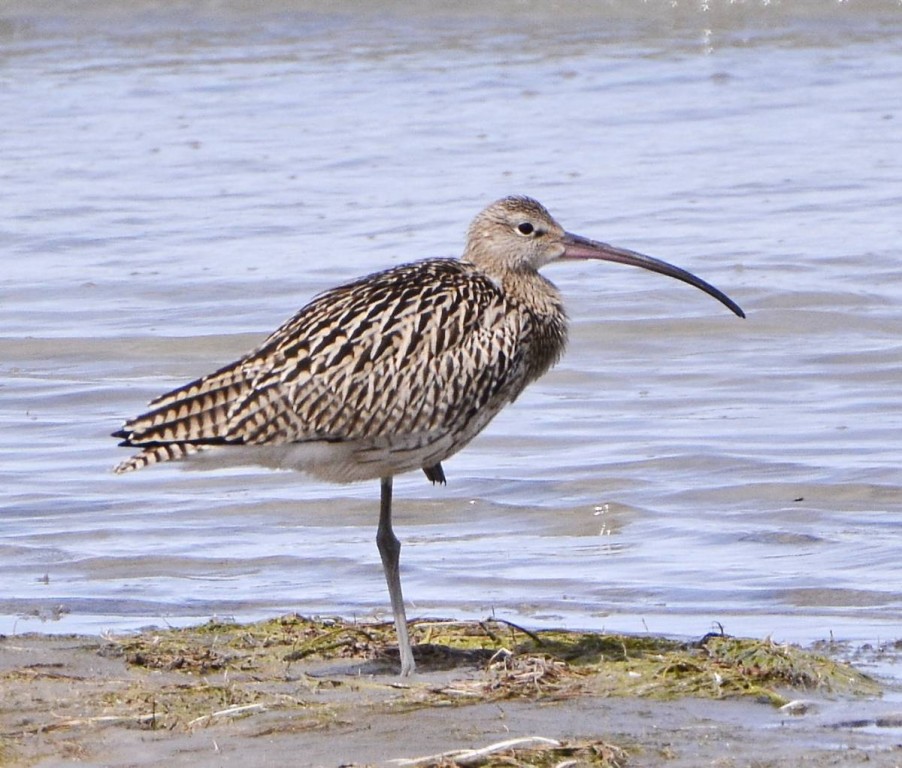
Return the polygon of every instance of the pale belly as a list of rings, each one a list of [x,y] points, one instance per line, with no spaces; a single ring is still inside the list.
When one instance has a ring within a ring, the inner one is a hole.
[[[392,476],[433,466],[446,459],[465,446],[480,431],[470,428],[461,433],[423,436],[419,435],[344,442],[312,441],[293,443],[256,445],[230,445],[209,447],[181,459],[188,469],[207,470],[243,466],[259,466],[273,469],[297,471],[329,482],[340,483],[356,482]]]
[[[507,402],[503,401],[482,408],[457,429],[433,432],[378,436],[359,440],[337,441],[312,441],[260,444],[236,444],[206,447],[179,460],[192,469],[205,470],[243,466],[260,466],[272,469],[297,471],[329,482],[346,483],[382,478],[434,466],[459,451],[484,429]]]

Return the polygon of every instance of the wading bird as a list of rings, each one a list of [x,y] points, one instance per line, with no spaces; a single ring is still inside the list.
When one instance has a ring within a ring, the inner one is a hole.
[[[391,527],[392,479],[397,474],[421,468],[431,482],[446,482],[441,462],[468,444],[500,411],[560,359],[566,344],[567,320],[559,290],[537,270],[552,262],[569,259],[598,259],[637,266],[687,282],[714,297],[742,318],[741,308],[717,289],[688,272],[657,259],[567,233],[539,202],[525,197],[507,197],[488,206],[472,222],[461,259],[427,259],[381,271],[320,294],[247,355],[221,369],[153,400],[146,413],[128,421],[113,435],[140,451],[117,466],[119,474],[164,461],[187,458],[212,464],[254,464],[302,471],[330,482],[381,480],[381,509],[376,537],[390,596],[404,677],[414,670],[399,573],[400,544]]]

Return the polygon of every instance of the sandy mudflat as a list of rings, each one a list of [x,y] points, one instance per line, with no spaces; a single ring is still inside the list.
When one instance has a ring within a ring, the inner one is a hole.
[[[489,764],[496,765],[763,766],[902,766],[902,696],[884,685],[857,694],[785,689],[780,695],[800,703],[781,708],[765,695],[657,698],[641,687],[629,695],[612,695],[604,664],[571,675],[569,666],[549,656],[530,657],[517,668],[508,660],[505,670],[465,656],[423,658],[417,675],[406,682],[397,677],[390,662],[289,654],[239,626],[190,638],[174,652],[166,633],[134,639],[24,635],[0,638],[0,765],[7,766],[302,766],[381,765],[458,750],[483,748],[510,739],[541,737],[561,743],[554,750],[550,741],[524,742],[481,762],[426,760],[421,765]],[[636,665],[626,675],[640,679],[646,672]],[[677,665],[669,661],[659,674],[673,675]]]

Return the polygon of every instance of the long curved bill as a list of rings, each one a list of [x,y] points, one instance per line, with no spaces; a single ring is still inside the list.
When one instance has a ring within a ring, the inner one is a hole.
[[[562,258],[574,260],[585,259],[596,259],[636,266],[671,277],[689,284],[705,292],[722,303],[738,316],[744,318],[745,314],[741,308],[725,294],[713,286],[689,272],[661,260],[633,251],[594,241],[566,232],[563,239],[565,250]]]

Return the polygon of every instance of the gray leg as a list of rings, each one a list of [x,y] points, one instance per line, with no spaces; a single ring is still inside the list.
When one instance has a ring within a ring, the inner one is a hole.
[[[398,640],[401,663],[401,676],[408,676],[415,670],[415,664],[409,638],[399,571],[400,542],[394,534],[391,521],[392,476],[381,478],[381,499],[380,518],[376,538],[389,591]]]

